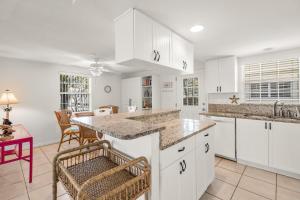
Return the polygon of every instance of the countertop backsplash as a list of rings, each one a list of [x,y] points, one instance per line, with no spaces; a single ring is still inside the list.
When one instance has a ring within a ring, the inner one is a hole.
[[[208,112],[212,112],[231,113],[235,113],[248,114],[257,115],[268,116],[273,115],[273,104],[259,104],[247,103],[243,103],[241,104],[236,105],[230,104],[208,104]],[[297,106],[300,112],[300,105],[284,104],[284,109],[286,110],[290,110],[292,117],[297,111]],[[277,107],[277,113],[281,107],[280,103]]]

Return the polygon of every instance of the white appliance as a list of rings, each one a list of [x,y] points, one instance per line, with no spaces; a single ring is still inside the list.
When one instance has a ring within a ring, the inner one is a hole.
[[[214,138],[215,151],[216,155],[227,158],[232,160],[236,160],[236,128],[235,123],[236,119],[235,118],[231,118],[221,117],[210,116],[209,118],[214,121],[216,122]]]

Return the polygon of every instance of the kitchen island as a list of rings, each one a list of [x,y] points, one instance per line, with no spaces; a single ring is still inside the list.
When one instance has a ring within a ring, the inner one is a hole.
[[[204,120],[184,119],[180,118],[180,110],[156,110],[152,111],[147,111],[131,113],[122,113],[99,117],[95,116],[75,118],[71,121],[104,134],[104,138],[112,143],[113,147],[133,157],[145,156],[151,164],[151,176],[152,180],[151,193],[149,199],[156,200],[166,200],[170,199],[175,200],[183,200],[181,199],[192,200],[199,199],[214,178],[214,166],[213,135],[215,122],[208,120]]]

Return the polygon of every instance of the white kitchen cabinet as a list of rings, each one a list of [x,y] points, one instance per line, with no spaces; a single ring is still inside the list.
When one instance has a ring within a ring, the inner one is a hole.
[[[236,159],[235,151],[236,151],[235,147],[236,143],[235,130],[235,118],[214,117],[208,117],[212,120],[216,122],[214,138],[214,142],[215,152],[217,155],[225,157],[234,160]]]
[[[236,57],[229,57],[227,58],[219,59],[219,82],[220,80],[219,92],[226,93],[238,92],[237,91],[237,62]]]
[[[210,60],[206,62],[205,67],[205,81],[206,89],[207,93],[215,93],[219,92],[219,69],[218,60]]]
[[[227,58],[223,58],[214,60],[210,60],[206,62],[205,66],[205,70],[206,88],[208,93],[236,93],[237,91],[238,76],[237,66],[237,62],[236,57],[225,57]]]
[[[185,73],[190,74],[194,72],[194,49],[193,45],[178,35],[174,33],[172,33],[171,42],[172,66],[176,68],[176,69],[183,70]]]
[[[215,128],[211,128],[207,130],[202,134],[200,134],[196,135],[196,142],[195,140],[196,152],[195,156],[196,164],[196,196],[198,200],[202,195],[203,195],[207,188],[213,181],[215,177],[214,165],[215,161],[214,143],[214,139],[213,139],[215,131]]]
[[[168,66],[170,65],[170,47],[171,35],[171,31],[163,26],[157,23],[153,23],[153,49],[157,51],[158,52],[157,59],[156,58],[155,62],[161,65]]]
[[[168,28],[162,25],[136,9],[130,9],[115,20],[115,58],[118,63],[125,65],[138,67],[143,66],[147,66],[147,69],[163,69],[160,67],[166,67],[165,69],[174,69],[178,72],[187,73],[193,73],[194,69],[194,48],[192,44],[175,34]],[[172,35],[174,35],[174,42],[172,39]],[[184,67],[182,67],[183,61],[184,63]],[[179,65],[179,59],[180,61],[180,68]]]
[[[205,156],[206,170],[207,174],[206,177],[206,181],[207,187],[212,183],[215,177],[215,172],[214,167],[215,163],[215,159],[214,140],[215,129],[211,128],[207,130],[206,130],[204,134],[204,142],[205,152],[204,150]]]
[[[171,165],[163,170],[162,169],[161,176],[161,194],[160,199],[165,200],[169,199],[176,200],[181,200],[185,199],[190,200],[196,200],[196,193],[195,170],[195,151],[191,151]]]
[[[249,162],[265,166],[268,166],[268,154],[269,150],[268,147],[269,141],[268,126],[268,122],[260,120],[240,119],[236,119],[237,147],[237,159],[240,160]]]
[[[269,137],[270,141],[269,146],[269,163],[270,167],[289,172],[293,173],[300,174],[300,147],[299,143],[300,139],[300,124],[292,123],[271,122]]]
[[[150,62],[154,62],[153,41],[153,33],[152,35],[153,29],[153,24],[154,22],[150,18],[143,14],[139,12],[133,12],[134,14],[134,36],[136,36],[132,39],[134,40],[134,45],[133,49],[134,53],[132,56],[136,57],[136,58]],[[124,50],[116,48],[116,53],[118,53],[122,54]],[[121,61],[125,59],[126,60],[129,58],[119,59],[118,57],[117,60]],[[131,37],[131,35],[130,35],[126,37]],[[128,38],[124,38],[125,41]]]

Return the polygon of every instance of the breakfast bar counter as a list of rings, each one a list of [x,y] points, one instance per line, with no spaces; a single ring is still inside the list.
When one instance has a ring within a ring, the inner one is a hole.
[[[183,199],[191,199],[190,195],[201,197],[203,193],[214,178],[214,160],[213,139],[215,122],[208,119],[203,120],[193,119],[185,119],[180,117],[180,110],[176,109],[170,110],[160,110],[113,114],[108,116],[92,116],[73,118],[73,122],[96,131],[104,135],[102,139],[108,140],[114,148],[132,157],[136,158],[141,156],[146,157],[150,164],[151,168],[151,191],[148,197],[151,200],[160,200],[171,199],[177,189],[173,188],[169,186],[169,177],[184,176],[189,176],[188,183],[178,177],[176,185],[193,185],[200,184],[203,186],[200,191],[190,190],[192,187],[186,188],[180,191]],[[137,200],[144,200],[143,196]]]

